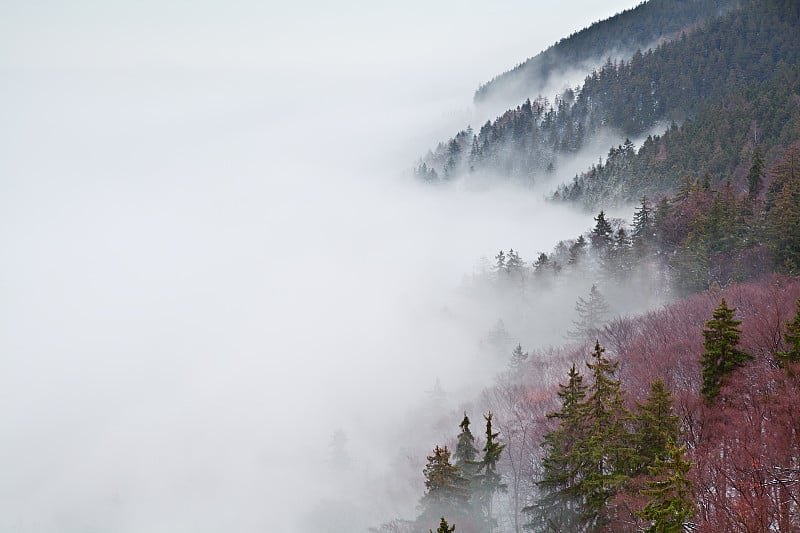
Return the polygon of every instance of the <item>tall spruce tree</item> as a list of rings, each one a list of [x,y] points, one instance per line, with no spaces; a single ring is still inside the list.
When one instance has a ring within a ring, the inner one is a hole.
[[[498,463],[505,446],[497,441],[500,432],[494,432],[492,428],[492,421],[493,415],[491,411],[484,417],[486,421],[486,440],[483,450],[483,456],[479,465],[477,478],[478,482],[478,498],[481,505],[489,533],[493,530],[496,524],[496,520],[493,515],[493,506],[494,494],[507,491],[507,485],[502,482],[502,477],[498,471]]]
[[[640,205],[634,212],[632,223],[632,232],[633,248],[637,256],[641,258],[649,255],[653,250],[655,242],[655,227],[654,210],[647,196],[643,196],[640,201]]]
[[[637,512],[639,516],[649,522],[646,533],[682,533],[695,530],[691,522],[694,512],[694,503],[692,495],[692,483],[688,475],[692,464],[683,459],[685,447],[678,448],[674,443],[669,443],[667,449],[667,457],[658,459],[654,465],[650,467],[651,480],[647,484],[647,488],[640,490],[641,494],[648,498],[648,502],[642,510]]]
[[[461,471],[462,476],[466,479],[469,484],[470,492],[470,504],[474,511],[474,504],[472,495],[477,493],[478,485],[477,475],[480,464],[477,460],[479,451],[475,445],[475,439],[470,429],[470,421],[465,411],[464,417],[459,426],[461,430],[457,438],[457,444],[454,456],[455,464]]]
[[[669,444],[677,442],[680,436],[680,419],[674,414],[672,394],[666,386],[661,378],[651,382],[648,396],[644,403],[637,403],[637,409],[634,419],[634,438],[636,455],[634,469],[634,473],[647,473],[647,468],[654,465],[657,460],[667,460]]]
[[[601,210],[599,214],[594,219],[596,223],[591,235],[591,244],[594,249],[600,251],[605,251],[611,243],[613,231],[612,227],[606,219],[604,211]]]
[[[457,438],[457,447],[454,455],[455,463],[462,471],[466,475],[468,465],[477,465],[476,459],[478,455],[478,450],[475,445],[475,439],[469,427],[471,422],[465,411],[463,420],[459,425],[461,430]]]
[[[548,413],[547,417],[559,421],[559,426],[545,435],[542,443],[545,453],[542,463],[543,474],[537,484],[542,494],[536,504],[522,509],[530,516],[530,521],[525,528],[535,531],[576,531],[583,511],[584,499],[577,489],[578,477],[577,454],[586,437],[586,428],[582,408],[587,389],[583,382],[583,377],[573,363],[569,371],[567,384],[559,384],[558,396],[562,407],[558,412]]]
[[[726,301],[723,297],[720,304],[714,311],[711,320],[707,321],[703,330],[705,351],[700,360],[703,381],[701,392],[707,404],[711,404],[719,393],[726,375],[732,372],[735,368],[743,366],[747,361],[752,360],[751,355],[737,348],[741,332],[739,328],[741,321],[734,319],[735,308],[728,308]]]
[[[617,375],[618,363],[609,361],[604,355],[605,349],[596,341],[595,348],[587,365],[594,382],[589,386],[588,395],[583,407],[583,414],[589,434],[583,445],[578,451],[580,478],[577,489],[585,500],[583,521],[590,530],[602,529],[607,523],[607,503],[617,492],[628,478],[631,468],[633,453],[628,426],[632,416],[625,406],[624,393]]]
[[[573,321],[574,328],[567,333],[567,337],[574,340],[583,340],[596,339],[599,334],[599,329],[605,322],[609,311],[609,307],[605,298],[594,283],[591,288],[587,299],[580,297],[576,302],[575,309],[578,315],[578,320]]]
[[[423,471],[425,478],[426,491],[421,501],[422,513],[421,520],[429,520],[444,514],[451,516],[462,516],[468,514],[469,510],[470,492],[469,483],[461,474],[461,470],[450,462],[450,452],[446,446],[440,448],[437,444],[433,451],[433,455],[427,457],[427,463]]]
[[[507,273],[506,260],[506,256],[504,251],[501,249],[495,257],[495,264],[492,268],[495,272],[499,280],[502,273]]]

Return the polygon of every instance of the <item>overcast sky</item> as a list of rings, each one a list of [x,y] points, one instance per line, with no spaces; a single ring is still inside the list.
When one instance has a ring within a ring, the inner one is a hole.
[[[436,58],[444,60],[460,55],[485,70],[488,57],[497,62],[488,73],[500,72],[570,33],[638,3],[630,0],[599,2],[591,0],[560,2],[505,0],[489,2],[475,0],[427,2],[416,0],[397,2],[344,0],[339,2],[209,1],[105,1],[93,0],[57,1],[9,1],[3,3],[0,25],[0,64],[19,66],[214,66],[218,67],[241,66],[256,67],[280,65],[284,67],[324,62],[333,65],[360,63],[395,65],[399,62],[427,63]]]

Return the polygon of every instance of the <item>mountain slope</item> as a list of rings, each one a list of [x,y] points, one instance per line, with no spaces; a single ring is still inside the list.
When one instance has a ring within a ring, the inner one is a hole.
[[[791,67],[800,63],[800,41],[797,36],[800,25],[800,4],[791,0],[748,1],[742,8],[712,21],[690,34],[645,53],[638,52],[627,62],[609,62],[588,76],[577,94],[569,90],[550,103],[546,98],[529,101],[484,125],[477,134],[467,128],[423,158],[416,174],[426,180],[449,179],[465,172],[480,171],[528,180],[556,166],[558,156],[574,153],[603,134],[634,137],[645,134],[659,124],[700,116],[711,106],[766,85],[793,78]],[[781,107],[764,115],[758,128],[775,130],[783,118],[792,115],[792,98],[772,101]],[[634,198],[645,184],[625,183]],[[729,162],[716,170],[721,174],[735,171]]]
[[[777,67],[772,80],[762,84],[757,83],[738,93],[707,105],[693,118],[671,128],[662,135],[648,136],[637,152],[625,146],[611,148],[605,161],[575,176],[572,181],[559,187],[554,194],[555,199],[578,204],[591,209],[639,200],[642,195],[656,196],[660,193],[674,193],[686,176],[702,177],[712,183],[730,180],[736,189],[742,191],[748,189],[747,176],[757,146],[768,162],[774,161],[784,148],[800,138],[800,65],[784,64]]]
[[[482,85],[473,96],[476,103],[481,103],[501,96],[516,101],[539,94],[551,79],[570,69],[585,69],[600,65],[607,57],[614,57],[628,50],[628,55],[637,49],[644,49],[661,40],[670,38],[677,33],[732,8],[737,0],[652,0],[625,11],[564,38],[546,50]]]

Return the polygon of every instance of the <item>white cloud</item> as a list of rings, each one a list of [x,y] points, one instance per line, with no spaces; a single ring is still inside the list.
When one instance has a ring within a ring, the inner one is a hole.
[[[386,6],[371,3],[283,5],[256,3],[12,2],[0,24],[0,95],[5,103],[0,128],[0,242],[4,258],[0,266],[0,418],[3,426],[0,489],[0,529],[19,531],[151,531],[288,530],[307,493],[324,492],[298,464],[316,465],[333,429],[344,427],[358,452],[387,446],[388,425],[431,386],[431,373],[444,374],[473,350],[477,328],[442,317],[454,288],[478,257],[512,245],[532,254],[584,229],[592,220],[542,203],[540,193],[509,188],[432,190],[410,182],[403,173],[421,151],[459,126],[475,85],[588,22],[563,19],[574,14],[519,2]],[[474,373],[452,376],[457,385],[475,383]]]

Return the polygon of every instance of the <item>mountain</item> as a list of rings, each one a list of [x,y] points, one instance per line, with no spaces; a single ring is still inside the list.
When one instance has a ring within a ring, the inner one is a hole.
[[[688,173],[710,173],[716,182],[742,174],[756,139],[765,153],[775,155],[797,138],[796,82],[800,55],[800,4],[792,0],[752,0],[651,50],[637,52],[627,61],[611,61],[589,74],[577,92],[569,88],[551,102],[545,97],[527,101],[483,125],[477,134],[469,127],[437,147],[421,160],[415,174],[426,181],[437,181],[472,172],[482,172],[529,181],[557,168],[560,157],[575,154],[582,148],[609,136],[620,139],[642,137],[661,125],[675,124],[662,136],[650,137],[637,152],[631,143],[611,149],[608,161],[580,174],[573,183],[558,192],[558,197],[592,206],[628,201],[645,193],[674,192],[678,177]],[[701,140],[692,136],[701,132],[705,135]],[[715,133],[728,131],[724,138]]]
[[[601,64],[609,57],[624,57],[638,49],[646,49],[663,40],[668,40],[681,32],[709,18],[715,17],[735,6],[737,2],[733,0],[652,0],[625,11],[564,38],[539,54],[526,60],[512,69],[497,76],[477,89],[474,98],[476,104],[502,97],[514,101],[537,95],[547,86],[549,81],[570,70],[584,70]]]
[[[797,396],[800,390],[800,76],[800,3],[796,0],[744,0],[734,8],[681,31],[678,38],[618,61],[608,60],[589,74],[582,85],[554,97],[529,99],[474,132],[469,126],[429,153],[418,165],[417,177],[435,183],[472,173],[527,182],[555,169],[562,158],[616,137],[607,157],[556,189],[550,199],[596,210],[595,227],[525,261],[519,249],[502,250],[465,280],[464,293],[501,318],[486,338],[509,342],[487,342],[487,355],[504,356],[508,367],[469,406],[487,414],[487,441],[497,439],[495,484],[486,489],[485,476],[451,465],[444,483],[434,484],[430,455],[424,499],[450,502],[442,510],[462,531],[693,531],[704,533],[739,531],[800,531]],[[653,0],[619,16],[634,28],[652,24],[654,9],[691,3]],[[380,533],[432,531],[433,522],[387,523]],[[637,202],[631,223],[606,216],[604,207]],[[507,78],[531,90],[522,67]],[[541,349],[554,334],[570,343]],[[457,445],[475,440],[462,426]],[[602,35],[609,21],[583,31]],[[461,417],[461,406],[449,414],[453,427]],[[573,309],[572,329],[562,320]],[[589,291],[574,300],[576,287]],[[488,459],[475,463],[488,470]],[[644,138],[639,148],[630,138]]]
[[[588,209],[636,201],[643,195],[654,197],[664,192],[675,192],[684,178],[691,176],[717,183],[731,181],[738,192],[748,190],[748,174],[757,150],[767,161],[778,161],[783,150],[800,137],[800,66],[784,63],[777,67],[772,79],[705,105],[693,118],[687,119],[680,127],[675,124],[661,135],[649,135],[636,152],[630,145],[620,145],[609,150],[606,160],[575,176],[569,183],[559,186],[553,199],[581,205]]]

